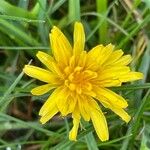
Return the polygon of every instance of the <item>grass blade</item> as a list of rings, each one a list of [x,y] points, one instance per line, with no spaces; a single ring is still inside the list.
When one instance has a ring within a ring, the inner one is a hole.
[[[141,117],[143,113],[145,107],[147,103],[150,99],[150,89],[149,89],[146,94],[142,100],[140,105],[137,111],[134,116],[134,120],[132,120],[132,122],[130,124],[126,135],[130,135],[132,132],[133,136],[132,137],[125,140],[124,141],[122,145],[121,150],[126,150],[130,147],[130,150],[132,150],[132,146],[134,145],[130,146],[132,145],[129,146],[129,144],[133,143],[131,144],[133,144],[136,134],[137,136],[137,131]],[[131,139],[131,141],[133,142],[129,143]]]
[[[69,15],[68,13],[69,17],[69,22],[76,21],[80,21],[80,0],[69,0]]]
[[[27,126],[28,128],[32,128],[36,130],[44,133],[51,136],[53,135],[57,135],[59,134],[45,129],[44,129],[41,127],[40,126],[37,122],[36,125],[32,123],[24,121],[21,120],[14,117],[8,115],[0,112],[0,116],[6,119],[7,120],[15,121],[16,122],[24,126]]]
[[[27,11],[24,9],[14,6],[3,0],[1,0],[0,5],[0,11],[1,13],[17,17],[21,17],[31,19],[35,19],[36,17],[34,14],[28,11]]]
[[[108,35],[107,31],[108,25],[106,20],[105,18],[102,22],[101,27],[99,29],[99,35],[100,43],[105,44],[106,42],[107,37]],[[106,14],[107,12],[107,0],[96,0],[97,12],[99,14]],[[100,19],[100,17],[98,20],[99,23]]]
[[[20,74],[13,83],[4,94],[2,98],[0,100],[0,112],[4,111],[5,108],[6,108],[5,104],[6,104],[8,99],[7,99],[16,86],[19,82],[23,76],[24,74],[22,71]],[[4,106],[5,106],[5,107],[4,107]]]

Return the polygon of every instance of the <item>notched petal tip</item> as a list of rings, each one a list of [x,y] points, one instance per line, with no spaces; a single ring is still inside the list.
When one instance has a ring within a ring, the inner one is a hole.
[[[74,46],[73,50],[74,48],[73,52],[75,56],[76,56],[80,55],[83,50],[84,50],[85,40],[85,35],[84,28],[82,24],[83,23],[77,22],[74,24],[74,39],[73,37],[74,41]]]
[[[131,120],[131,116],[128,115],[126,118],[126,120],[123,120],[127,123]]]
[[[77,26],[83,26],[81,22],[77,21],[76,21],[74,25]]]
[[[23,72],[27,74],[28,70],[29,68],[30,70],[30,65],[25,65],[23,69]]]
[[[116,46],[111,43],[109,43],[109,44],[104,47],[106,47],[112,49],[113,51],[115,47]]]
[[[103,143],[104,142],[109,140],[109,136],[106,136],[100,139]]]
[[[94,106],[95,105],[97,105],[97,103],[94,104],[94,101],[93,101],[91,104],[92,107],[90,111],[91,119],[96,132],[98,136],[101,141],[107,141],[109,138],[109,133],[106,119],[103,113],[99,107],[98,106]],[[93,107],[92,104],[93,102],[93,105]]]
[[[53,26],[52,30],[51,28],[51,32],[52,32],[58,29],[58,27],[57,26]]]
[[[115,113],[119,116],[120,116],[122,120],[124,120],[127,124],[131,119],[131,117],[124,109],[115,107],[113,106],[108,107]]]
[[[52,30],[51,28],[51,33],[50,34],[54,35],[58,35],[63,34],[59,28],[55,26],[53,26]]]
[[[143,79],[144,78],[144,74],[140,72],[137,72],[137,78],[139,79]]]
[[[129,82],[139,80],[144,78],[144,74],[140,72],[132,72],[132,71],[120,77],[120,81],[124,82],[128,82],[131,81]]]
[[[76,137],[74,137],[73,132],[70,131],[69,134],[69,140],[72,141],[77,141]]]
[[[76,30],[76,32],[80,33],[79,32],[83,32],[81,34],[83,34],[82,36],[84,35],[83,33],[84,33],[84,27],[83,27],[83,24],[81,22],[75,22],[75,24],[74,24],[74,28]],[[78,32],[78,31],[80,31]]]
[[[36,96],[42,95],[50,91],[50,90],[55,88],[57,86],[50,84],[43,84],[45,85],[38,86],[32,89],[31,92],[33,95],[38,95]]]
[[[46,123],[46,122],[43,121],[42,117],[41,116],[40,120],[39,120],[42,125]]]
[[[47,107],[47,110],[43,110],[45,111],[43,113],[40,109],[39,115],[41,116],[40,121],[43,125],[44,124],[50,120],[53,116],[57,114],[58,110],[55,106],[52,108],[51,107],[49,111]]]
[[[42,125],[46,123],[48,120],[45,121],[44,117],[41,117],[40,120],[39,120]]]
[[[49,34],[50,40],[52,40],[52,37],[57,37],[62,34],[63,34],[59,28],[55,26],[52,27],[54,28],[52,28],[50,33]]]
[[[69,133],[69,140],[73,141],[77,141],[77,137],[78,127],[80,125],[74,125]]]
[[[77,141],[76,137],[77,137],[78,130],[80,121],[80,114],[79,116],[78,111],[76,115],[76,111],[73,115],[73,126],[69,133],[69,140],[73,141]]]
[[[38,51],[36,54],[37,59],[38,58],[42,55],[45,54],[43,51]]]

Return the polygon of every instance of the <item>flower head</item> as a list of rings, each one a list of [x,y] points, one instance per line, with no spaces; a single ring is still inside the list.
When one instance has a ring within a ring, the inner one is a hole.
[[[85,39],[85,35],[83,27],[81,23],[76,22],[74,26],[74,43],[72,47],[62,32],[58,28],[54,26],[50,34],[50,39],[53,56],[51,56],[41,51],[39,51],[36,55],[41,62],[48,68],[44,69],[30,65],[26,65],[23,70],[29,76],[44,82],[44,85],[39,86],[31,90],[32,95],[41,95],[46,93],[53,89],[54,90],[40,110],[39,114],[41,117],[40,121],[43,124],[50,120],[53,116],[59,112],[64,116],[71,114],[73,119],[73,126],[69,134],[69,140],[76,140],[79,125],[81,117],[86,121],[90,121],[91,120],[98,136],[102,141],[108,140],[109,136],[107,124],[106,119],[98,103],[100,103],[105,107],[111,109],[115,113],[121,117],[125,122],[129,122],[131,117],[124,110],[128,105],[125,99],[119,95],[107,88],[114,86],[121,86],[122,83],[125,82],[137,80],[143,78],[143,74],[139,72],[132,72],[127,65],[131,62],[131,55],[123,55],[123,50],[114,50],[114,46],[112,44],[106,45],[108,46],[99,45],[93,48],[88,52],[84,50]]]

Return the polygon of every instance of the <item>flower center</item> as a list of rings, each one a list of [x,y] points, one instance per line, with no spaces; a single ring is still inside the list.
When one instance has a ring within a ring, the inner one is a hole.
[[[78,66],[77,66],[73,69],[69,67],[66,67],[64,71],[66,74],[65,84],[70,90],[75,92],[79,94],[84,93],[82,92],[89,90],[87,91],[91,91],[92,89],[92,80],[97,77],[97,73],[90,70],[87,70],[82,67]]]

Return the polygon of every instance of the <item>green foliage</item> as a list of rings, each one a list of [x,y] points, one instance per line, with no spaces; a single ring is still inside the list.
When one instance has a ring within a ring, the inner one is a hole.
[[[8,148],[15,149],[38,149],[45,150],[49,149],[54,150],[97,150],[99,149],[108,150],[112,149],[117,150],[146,150],[150,149],[150,134],[149,130],[150,118],[150,50],[150,0],[137,0],[133,1],[127,0],[122,1],[118,0],[111,1],[105,0],[89,0],[85,1],[77,0],[53,0],[49,1],[45,0],[0,0],[0,149],[4,149]],[[124,97],[128,99],[129,106],[128,111],[133,118],[128,125],[126,124],[112,113],[108,112],[106,116],[109,124],[110,140],[106,142],[101,142],[96,136],[91,124],[83,123],[83,130],[79,132],[78,138],[78,142],[72,142],[68,140],[68,132],[72,125],[70,117],[63,119],[58,115],[53,118],[49,123],[42,125],[39,123],[38,112],[48,95],[38,97],[32,96],[29,92],[38,82],[23,75],[22,70],[25,64],[28,64],[31,59],[33,64],[39,63],[35,55],[38,50],[42,50],[51,53],[49,42],[49,32],[53,25],[59,26],[65,33],[68,38],[72,41],[73,25],[74,21],[81,21],[84,25],[86,33],[86,49],[88,50],[92,47],[100,43],[111,43],[115,44],[117,48],[122,48],[125,53],[130,53],[134,58],[131,66],[133,70],[142,71],[144,74],[144,80],[113,88],[113,90],[121,93]]]

